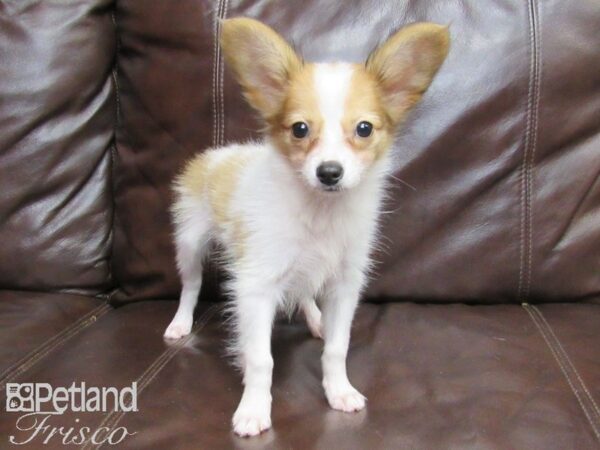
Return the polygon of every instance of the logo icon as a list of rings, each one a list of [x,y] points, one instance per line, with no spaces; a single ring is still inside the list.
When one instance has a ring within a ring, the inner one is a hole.
[[[7,395],[6,400],[6,412],[34,412],[35,408],[34,399],[34,387],[33,383],[7,383],[6,388]]]

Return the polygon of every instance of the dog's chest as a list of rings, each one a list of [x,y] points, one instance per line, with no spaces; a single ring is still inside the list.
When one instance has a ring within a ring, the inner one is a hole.
[[[336,220],[330,223],[298,227],[296,237],[289,246],[288,253],[290,257],[286,280],[287,289],[290,295],[297,297],[316,294],[327,280],[338,272],[348,250],[348,241],[347,230],[337,226]]]

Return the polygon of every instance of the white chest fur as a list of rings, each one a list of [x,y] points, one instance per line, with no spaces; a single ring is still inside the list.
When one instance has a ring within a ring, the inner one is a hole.
[[[372,244],[380,198],[380,175],[374,172],[372,182],[365,181],[358,189],[346,192],[332,193],[310,191],[294,179],[294,175],[277,163],[277,159],[270,156],[258,159],[246,170],[236,190],[232,204],[232,213],[243,217],[245,230],[244,257],[233,269],[235,277],[260,280],[261,285],[270,285],[289,301],[299,301],[306,297],[314,297],[329,279],[335,276],[343,265],[354,265],[364,267],[365,249]]]

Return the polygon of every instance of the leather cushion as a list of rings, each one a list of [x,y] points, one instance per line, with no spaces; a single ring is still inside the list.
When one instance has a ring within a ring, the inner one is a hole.
[[[260,125],[244,101],[215,44],[216,18],[243,15],[259,18],[290,39],[307,59],[364,59],[372,48],[405,23],[424,20],[451,24],[451,52],[434,83],[401,130],[395,149],[396,171],[382,224],[381,250],[374,257],[379,263],[365,296],[373,300],[510,302],[514,301],[571,301],[600,294],[600,280],[594,272],[600,263],[600,194],[598,152],[600,115],[600,48],[596,44],[600,11],[592,0],[577,3],[520,1],[410,2],[359,0],[347,3],[313,0],[296,3],[183,1],[156,0],[150,9],[134,1],[118,1],[117,16],[120,40],[119,77],[122,118],[118,135],[118,162],[116,176],[115,276],[121,288],[114,300],[177,296],[179,287],[173,256],[168,210],[171,201],[170,182],[188,157],[210,146],[256,137]]]
[[[90,386],[126,386],[136,379],[139,383],[138,412],[122,414],[68,413],[53,419],[56,425],[69,425],[80,419],[79,425],[96,427],[102,424],[125,427],[136,435],[128,437],[118,448],[152,449],[221,448],[252,446],[275,448],[474,448],[596,449],[600,440],[594,434],[600,425],[599,417],[588,418],[546,341],[525,308],[515,305],[473,306],[462,305],[362,304],[354,323],[348,366],[350,379],[369,399],[366,411],[348,415],[330,410],[322,393],[320,359],[322,343],[312,338],[303,322],[277,322],[274,332],[273,430],[256,439],[248,440],[233,436],[229,423],[241,394],[241,376],[228,364],[223,352],[227,336],[220,310],[209,304],[200,304],[195,334],[174,346],[164,342],[161,336],[177,305],[167,300],[130,304],[108,312],[84,330],[68,346],[62,346],[19,377],[19,381],[46,381],[58,386],[67,386],[73,381],[85,381]],[[600,304],[559,305],[540,308],[597,405],[600,372],[597,368],[599,343],[596,325],[600,319]],[[15,413],[1,413],[0,435],[14,433]],[[586,349],[575,344],[579,341],[585,343]]]
[[[109,0],[67,1],[3,1],[0,5],[0,175],[0,288],[97,294],[110,287],[109,258],[111,243],[112,208],[110,167],[116,112],[115,91],[111,72],[116,46],[115,33]]]

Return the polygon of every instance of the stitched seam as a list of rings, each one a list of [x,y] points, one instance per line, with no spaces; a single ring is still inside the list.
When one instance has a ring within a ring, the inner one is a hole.
[[[528,88],[523,160],[520,168],[519,177],[521,191],[520,196],[520,206],[521,210],[520,221],[520,259],[519,278],[517,296],[519,300],[524,301],[529,297],[531,274],[533,229],[532,214],[532,172],[533,158],[537,141],[537,113],[539,98],[539,73],[540,69],[539,58],[539,39],[538,20],[536,12],[536,0],[528,0],[528,14],[530,49],[530,68]]]
[[[0,377],[0,393],[5,389],[6,383],[10,382],[26,371],[59,346],[67,340],[85,328],[94,323],[102,316],[112,308],[108,304],[104,303],[89,312],[42,344],[23,358],[4,371]]]
[[[568,354],[562,345],[558,337],[555,333],[553,329],[541,311],[535,305],[530,306],[535,310],[555,341],[557,349],[562,355],[564,360],[568,366],[570,366],[575,375],[579,381],[588,399],[591,404],[600,425],[600,409],[594,399],[583,380],[579,373],[579,372],[568,355]]]
[[[120,89],[118,78],[118,57],[120,53],[121,46],[116,17],[117,0],[115,0],[111,14],[111,18],[113,23],[115,35],[115,54],[112,71],[112,76],[115,87],[115,99],[116,105],[113,144],[111,147],[111,153],[110,184],[112,204],[112,209],[110,230],[111,236],[111,253],[109,257],[109,272],[112,288],[107,299],[110,302],[117,291],[117,287],[115,286],[114,265],[113,261],[115,253],[115,246],[114,229],[116,213],[115,169],[118,150],[117,147],[117,135],[121,120]]]
[[[212,85],[213,107],[213,147],[217,147],[219,144],[219,125],[218,102],[218,95],[217,91],[218,83],[218,71],[220,52],[220,47],[218,42],[218,38],[220,29],[220,22],[219,24],[223,0],[218,0],[214,16],[214,25],[213,34],[214,38],[213,53],[213,68]]]
[[[224,92],[224,61],[221,56],[219,60],[220,70],[220,84],[219,88],[220,98],[220,123],[221,129],[219,146],[225,144],[225,115]],[[228,9],[228,0],[224,0],[223,5],[224,3],[221,19],[225,19],[227,15]],[[219,28],[219,36],[220,34],[220,26]]]
[[[220,7],[220,3],[218,3],[218,7],[214,15],[213,22],[213,36],[214,40],[213,45],[213,67],[212,82],[213,120],[213,146],[216,146],[216,124],[217,120],[216,115],[216,92],[215,88],[216,74],[215,66],[216,62],[216,48],[217,46],[216,33],[218,17],[218,8]]]
[[[526,279],[524,297],[529,299],[531,285],[533,258],[533,227],[534,213],[533,209],[534,195],[534,168],[538,134],[538,124],[541,84],[542,39],[541,26],[541,15],[538,10],[540,4],[536,0],[532,0],[530,4],[531,15],[535,32],[534,60],[535,64],[534,91],[534,101],[532,113],[532,129],[531,127],[532,139],[528,175],[528,192],[529,196],[528,200],[529,216],[528,214],[529,240],[528,257]]]
[[[10,377],[10,373],[18,369],[18,367],[28,363],[30,359],[31,359],[44,350],[48,346],[53,344],[55,340],[59,339],[65,334],[69,332],[71,328],[77,327],[82,321],[86,321],[91,316],[97,315],[105,308],[109,305],[105,304],[100,305],[84,315],[52,337],[15,363],[0,374],[0,390],[4,389],[4,383],[6,382],[6,378]]]
[[[215,304],[207,309],[200,319],[198,320],[191,333],[187,336],[174,344],[166,350],[151,364],[146,369],[137,380],[137,392],[138,397],[144,389],[156,378],[159,373],[174,356],[200,331],[213,316],[220,304]],[[125,412],[114,410],[105,415],[98,428],[102,427],[106,427],[111,430],[117,425],[125,414]],[[89,440],[82,445],[81,449],[99,449],[103,444],[94,444]],[[132,403],[130,399],[128,406]]]
[[[538,318],[536,318],[534,313],[526,303],[522,305],[527,312],[545,341],[553,356],[560,368],[567,381],[579,404],[592,428],[592,429],[598,440],[600,440],[600,431],[596,429],[595,423],[590,416],[588,410],[580,396],[580,391],[575,387],[571,378],[568,373],[567,369],[564,365],[563,362],[557,353],[555,348],[551,343],[543,327]]]
[[[530,114],[530,109],[532,101],[532,69],[533,58],[530,54],[530,70],[528,83],[527,100],[525,123],[524,150],[523,158],[519,170],[520,202],[520,224],[519,271],[519,276],[517,296],[519,300],[522,298],[523,285],[525,266],[525,240],[526,232],[525,228],[526,218],[526,168],[528,157],[528,143],[530,132],[530,124],[529,120]],[[533,39],[533,28],[529,18],[529,35],[530,47],[529,51],[531,54],[531,43]]]
[[[212,316],[219,305],[214,305],[208,309],[196,325],[192,333],[172,347],[171,347],[155,360],[143,373],[138,380],[138,395],[153,381],[162,369],[185,345],[198,331],[200,331]],[[111,430],[115,426],[117,425],[125,413],[122,410],[117,412],[113,411],[107,415],[100,425],[100,427],[104,426]],[[100,448],[102,444],[89,448]],[[88,448],[84,446],[83,448]]]
[[[543,325],[536,316],[534,310],[527,304],[525,303],[521,305],[526,311],[542,336],[546,344],[560,368],[587,419],[597,439],[600,441],[600,431],[591,416],[581,397],[580,391],[574,386],[573,381],[568,372],[568,371],[546,333]]]

